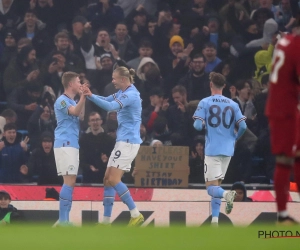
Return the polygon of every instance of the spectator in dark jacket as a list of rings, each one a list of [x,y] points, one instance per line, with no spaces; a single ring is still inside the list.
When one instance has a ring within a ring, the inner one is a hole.
[[[115,34],[111,37],[112,41],[114,41],[117,46],[118,55],[122,60],[127,61],[134,59],[138,54],[137,48],[135,44],[133,42],[131,38],[128,34],[127,24],[121,22],[116,25],[115,32]]]
[[[205,63],[206,61],[204,56],[200,54],[196,54],[193,58],[191,64],[191,69],[184,77],[179,80],[179,84],[184,86],[187,90],[187,98],[189,101],[194,100],[201,100],[206,97],[210,96],[209,78],[209,74],[205,72]]]
[[[0,58],[0,70],[1,74],[3,73],[5,69],[9,64],[10,60],[16,56],[17,54],[17,46],[18,38],[17,34],[15,30],[8,30],[5,34],[4,36],[5,40],[5,46],[2,54]]]
[[[24,18],[24,22],[20,23],[17,28],[18,30],[18,36],[21,38],[26,37],[32,40],[32,44],[36,51],[37,57],[40,58],[45,58],[49,50],[49,49],[53,47],[53,41],[45,29],[46,25],[39,20],[37,19],[35,11],[29,9],[29,10],[26,11]]]
[[[169,129],[171,133],[179,133],[184,139],[185,137],[185,142],[184,140],[185,145],[189,145],[189,136],[188,132],[189,124],[194,122],[192,118],[188,116],[187,107],[188,102],[187,101],[187,92],[184,86],[178,85],[179,86],[175,86],[172,90],[172,94],[173,100],[175,104],[171,105],[167,110],[166,116],[168,123],[168,129]]]
[[[99,0],[98,3],[94,3],[89,5],[87,11],[88,12],[87,16],[88,20],[92,23],[93,30],[95,31],[99,29],[99,28],[103,28],[104,25],[111,33],[113,30],[116,26],[116,24],[124,19],[124,15],[123,11],[121,7],[113,4],[113,1],[109,0]]]
[[[16,1],[11,0],[7,1],[1,1],[2,7],[0,10],[0,25],[2,25],[3,26],[1,30],[0,29],[0,35],[2,35],[2,33],[1,31],[6,31],[6,29],[15,29],[20,20],[20,16],[18,12],[17,13],[18,2]]]
[[[27,164],[29,171],[30,176],[37,176],[37,181],[38,185],[62,184],[62,177],[57,175],[57,171],[56,166],[54,155],[53,146],[54,139],[53,132],[46,131],[41,134],[40,138],[40,145],[32,151],[32,153]]]
[[[9,123],[4,126],[4,134],[3,141],[0,142],[0,183],[21,183],[25,181],[28,173],[28,167],[26,166],[27,158],[27,146],[28,138],[25,138],[24,141],[19,142],[16,140],[17,134],[17,128],[15,124]]]
[[[234,198],[234,202],[252,202],[252,199],[248,197],[247,196],[247,191],[245,186],[243,182],[237,182],[233,183],[233,184],[231,188],[231,190],[235,190],[237,194],[236,195],[235,200]]]
[[[33,9],[36,14],[37,18],[47,25],[46,26],[45,30],[46,29],[50,36],[54,36],[57,31],[57,27],[59,20],[58,15],[57,6],[53,6],[56,4],[53,0],[49,1],[45,0],[37,0],[35,1],[30,1],[29,6],[30,4],[30,8],[32,11]]]
[[[3,83],[5,92],[7,96],[16,88],[20,86],[24,86],[28,83],[33,81],[37,79],[38,75],[39,75],[38,66],[36,62],[36,53],[33,47],[29,45],[30,46],[24,46],[18,53],[16,58],[12,60],[6,69],[4,73]]]
[[[56,34],[54,38],[56,49],[55,49],[47,56],[46,60],[53,55],[54,51],[58,51],[62,52],[65,56],[66,60],[65,67],[66,65],[66,71],[72,71],[78,73],[85,72],[85,65],[81,58],[71,51],[70,46],[70,39],[69,35],[65,32],[60,32]]]
[[[11,196],[10,195],[7,191],[3,190],[0,190],[0,226],[4,226],[16,222],[20,221],[21,217],[20,213],[17,210],[14,206],[10,204],[11,200]]]
[[[41,105],[37,107],[33,114],[31,116],[28,122],[27,127],[28,133],[30,140],[30,149],[31,151],[38,147],[41,135],[43,132],[47,131],[53,134],[56,126],[56,121],[54,116],[51,107],[46,104]]]
[[[35,81],[24,86],[21,86],[13,90],[13,91],[8,97],[8,106],[16,112],[18,117],[17,124],[18,129],[26,130],[27,128],[27,124],[30,117],[33,113],[36,108],[40,103],[41,90],[41,86],[37,83]]]
[[[128,24],[129,34],[135,44],[139,44],[139,43],[142,39],[148,35],[148,29],[147,24],[148,14],[141,4],[135,9],[128,15],[126,19]]]
[[[189,183],[205,183],[204,178],[204,154],[205,138],[202,136],[198,136],[194,138],[190,152],[191,152],[189,162],[190,170],[189,179]]]
[[[45,62],[45,64],[41,72],[40,77],[42,84],[43,85],[51,88],[51,89],[55,95],[55,98],[59,97],[63,92],[64,91],[63,86],[61,83],[61,78],[64,72],[66,72],[66,55],[63,53],[59,51],[53,51],[53,52]]]
[[[92,112],[89,116],[89,120],[90,132],[82,134],[79,141],[80,147],[80,166],[83,172],[83,183],[103,183],[103,180],[105,172],[108,159],[116,141],[106,133],[103,130],[101,126],[102,122],[102,117],[97,112]]]

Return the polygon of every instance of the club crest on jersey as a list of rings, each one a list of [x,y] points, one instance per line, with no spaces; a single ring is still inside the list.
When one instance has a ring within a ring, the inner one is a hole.
[[[68,171],[74,171],[75,169],[76,168],[72,165],[71,164],[68,168]]]
[[[61,101],[61,105],[64,109],[66,107],[66,103],[63,99],[63,101]]]

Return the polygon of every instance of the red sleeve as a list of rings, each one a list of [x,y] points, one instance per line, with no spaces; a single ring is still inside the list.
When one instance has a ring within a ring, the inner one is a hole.
[[[147,129],[148,131],[152,131],[153,124],[155,120],[158,116],[158,115],[157,113],[153,111],[151,114],[150,118],[147,124]]]

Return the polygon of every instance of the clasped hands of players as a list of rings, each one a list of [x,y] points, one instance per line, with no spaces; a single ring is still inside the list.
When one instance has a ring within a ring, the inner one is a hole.
[[[89,88],[87,83],[85,83],[81,85],[80,88],[81,93],[79,94],[82,94],[84,96],[91,96],[92,94],[92,93]]]

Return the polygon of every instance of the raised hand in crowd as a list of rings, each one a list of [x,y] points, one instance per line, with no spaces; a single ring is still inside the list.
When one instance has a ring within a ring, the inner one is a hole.
[[[87,33],[89,33],[92,28],[91,22],[86,22],[84,26],[84,31]]]
[[[38,0],[30,0],[29,6],[30,4],[30,9],[35,9],[37,1]]]
[[[25,106],[25,110],[32,111],[34,111],[38,105],[37,104],[35,101],[34,103],[33,103],[26,105]]]
[[[108,157],[106,154],[102,153],[101,154],[101,159],[103,163],[107,163],[109,158]]]
[[[5,145],[4,141],[0,141],[0,152],[5,146]]]
[[[165,99],[163,99],[161,107],[162,110],[165,111],[168,109],[169,105],[169,99],[167,98]]]
[[[96,168],[92,165],[90,165],[90,168],[92,172],[98,172],[100,170]]]
[[[53,7],[54,3],[53,5],[53,0],[47,0],[47,4],[48,2],[49,7]]]
[[[27,142],[28,144],[29,138],[27,135],[24,139],[24,141],[23,139],[20,143],[20,145],[24,151],[27,151],[28,147]]]
[[[177,104],[178,109],[182,110],[180,111],[184,113],[186,112],[186,108],[185,105],[178,101]]]
[[[26,165],[22,165],[20,168],[20,172],[24,175],[27,175],[28,173],[28,167]]]
[[[100,0],[100,1],[103,5],[103,9],[102,7],[103,13],[106,13],[109,8],[109,0]]]
[[[51,63],[48,68],[48,72],[51,74],[52,74],[56,72],[58,68],[57,61],[55,61]]]
[[[139,4],[136,9],[136,11],[140,11],[144,9],[144,6],[141,4]]]
[[[202,31],[206,37],[209,33],[209,27],[207,26],[203,26]]]
[[[116,60],[119,59],[119,53],[118,52],[112,44],[110,44],[109,49],[109,50],[112,54],[115,60],[116,58]]]
[[[193,44],[191,43],[190,42],[184,50],[183,49],[183,53],[184,53],[188,56],[189,56],[191,52],[194,48]]]
[[[198,15],[203,16],[204,12],[204,8],[202,7],[198,8],[192,8],[192,10],[198,14]]]
[[[27,81],[31,81],[36,80],[39,75],[40,71],[38,70],[34,70],[32,71],[27,75],[26,79]]]

